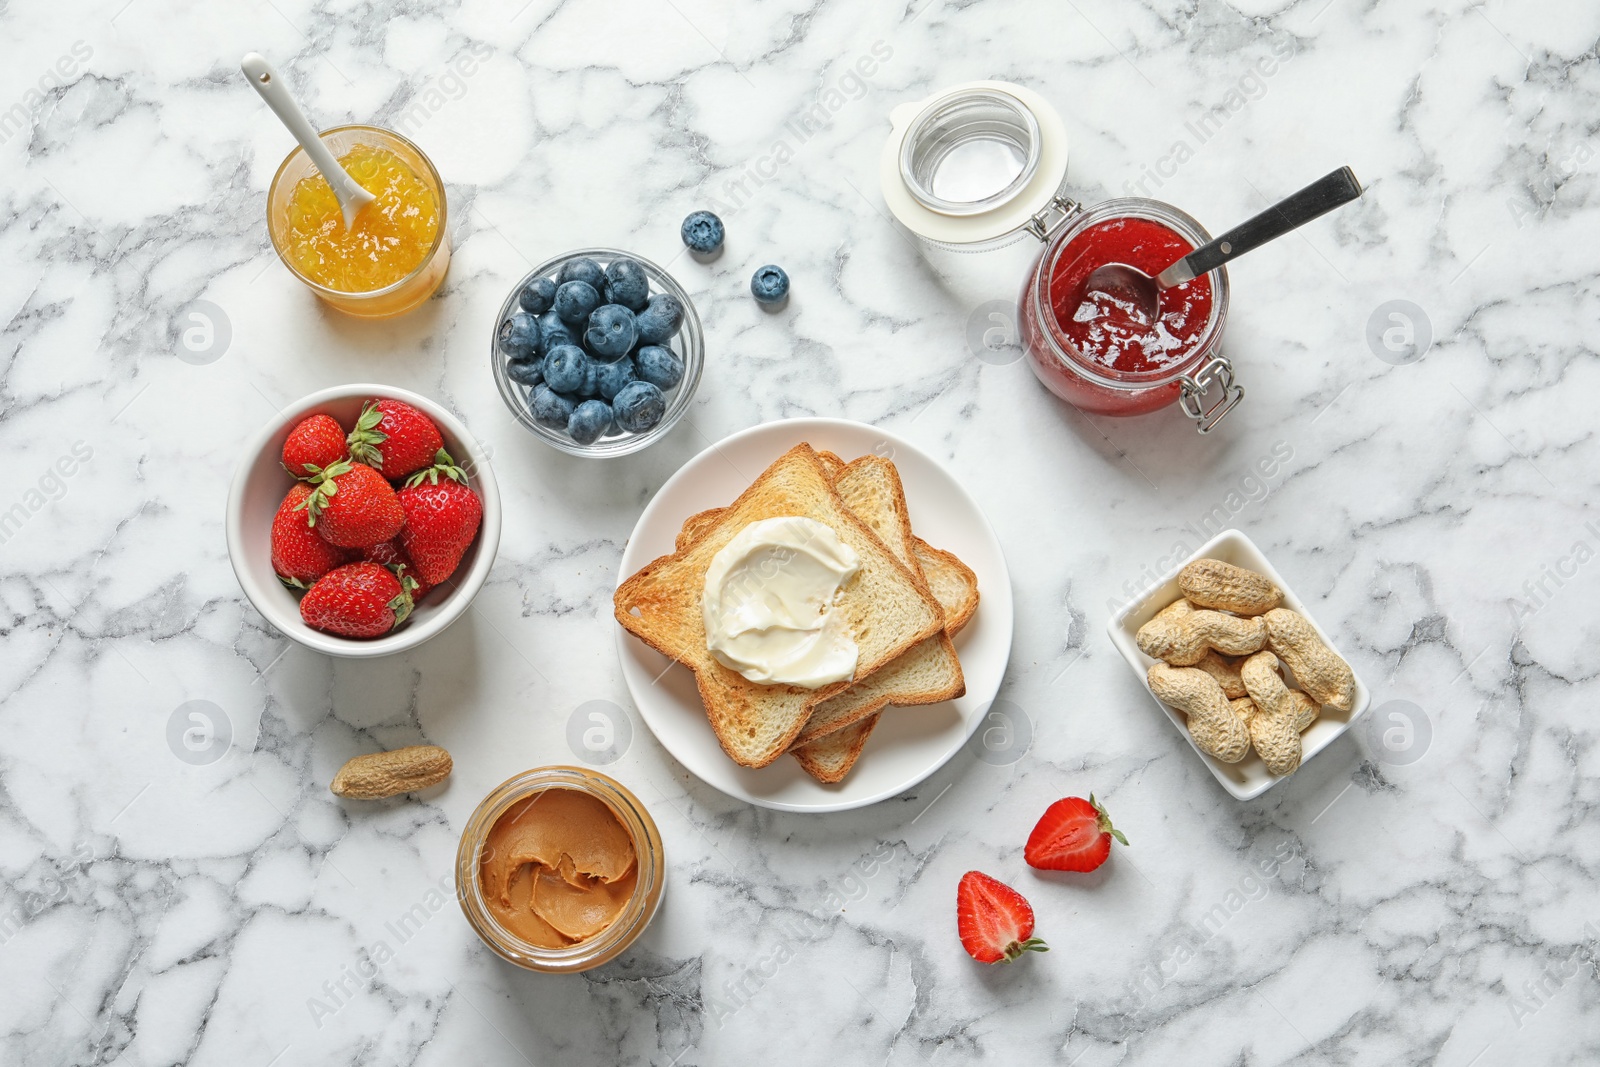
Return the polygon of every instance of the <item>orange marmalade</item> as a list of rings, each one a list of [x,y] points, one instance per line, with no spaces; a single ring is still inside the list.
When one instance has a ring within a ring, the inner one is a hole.
[[[421,266],[433,247],[440,227],[440,201],[434,189],[409,165],[388,148],[357,143],[338,160],[357,183],[377,197],[360,211],[352,228],[346,228],[340,206],[326,178],[314,172],[299,181],[290,194],[283,255],[302,275],[329,289],[353,293],[373,292],[401,281]]]

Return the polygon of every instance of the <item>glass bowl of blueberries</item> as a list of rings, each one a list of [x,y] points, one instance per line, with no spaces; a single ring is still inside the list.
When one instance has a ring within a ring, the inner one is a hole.
[[[540,264],[515,286],[499,311],[490,358],[500,394],[514,417],[541,440],[570,455],[590,457],[617,457],[641,450],[669,432],[691,404],[700,379],[704,358],[702,325],[686,292],[665,270],[647,260],[616,249],[594,248],[573,251]]]

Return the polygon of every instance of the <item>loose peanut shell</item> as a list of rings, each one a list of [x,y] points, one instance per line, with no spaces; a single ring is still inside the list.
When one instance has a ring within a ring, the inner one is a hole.
[[[1247,727],[1229,703],[1216,679],[1202,670],[1191,667],[1174,667],[1158,662],[1149,668],[1147,680],[1152,692],[1159,700],[1186,714],[1188,728],[1198,748],[1225,763],[1237,763],[1249,752],[1250,737]]]
[[[1324,643],[1307,620],[1291,610],[1278,608],[1264,614],[1268,645],[1291,671],[1300,687],[1321,704],[1326,704],[1345,712],[1351,711],[1354,703],[1354,678],[1352,669]]]
[[[1218,560],[1208,558],[1191,562],[1180,571],[1177,581],[1185,597],[1195,606],[1225,610],[1248,616],[1260,615],[1274,608],[1281,602],[1282,592],[1271,580],[1255,572]]]
[[[431,744],[357,756],[348,761],[335,776],[329,789],[336,795],[353,799],[379,799],[424,789],[442,782],[452,772],[453,760],[445,749]]]

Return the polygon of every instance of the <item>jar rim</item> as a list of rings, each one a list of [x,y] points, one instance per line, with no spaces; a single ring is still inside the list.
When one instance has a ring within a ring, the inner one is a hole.
[[[429,270],[447,237],[448,201],[444,184],[430,157],[412,141],[396,131],[382,127],[356,123],[327,128],[318,132],[318,137],[323,140],[341,133],[369,133],[392,140],[415,154],[426,170],[421,178],[435,191],[438,200],[439,222],[434,240],[415,268],[401,278],[379,289],[367,290],[344,290],[332,288],[308,277],[288,257],[274,235],[270,214],[278,188],[285,178],[291,164],[306,155],[304,148],[297,143],[280,164],[269,186],[267,199],[269,241],[278,257],[294,277],[320,296],[329,296],[341,300],[374,300],[401,290]]]
[[[574,973],[601,965],[623,952],[646,929],[658,910],[665,879],[665,858],[659,831],[651,815],[637,797],[621,783],[593,769],[569,765],[553,765],[527,770],[501,783],[480,802],[463,830],[457,854],[456,873],[457,896],[468,922],[488,947],[505,959],[526,969],[557,973]],[[502,815],[515,804],[548,788],[572,788],[602,801],[614,813],[633,843],[638,874],[632,896],[617,919],[595,936],[557,950],[530,944],[504,928],[489,909],[484,899],[480,869],[484,839]]]
[[[1013,93],[990,86],[964,86],[952,89],[930,100],[909,124],[901,145],[899,163],[901,176],[912,196],[930,210],[946,215],[963,216],[982,213],[1008,203],[1027,187],[1039,167],[1041,156],[1041,127],[1030,106]],[[979,199],[956,201],[940,196],[918,177],[916,159],[933,122],[955,106],[986,100],[1002,107],[1018,120],[1027,140],[1026,152],[1022,167],[1003,187]]]
[[[1136,372],[1120,372],[1085,357],[1061,330],[1048,291],[1058,260],[1071,241],[1090,226],[1115,218],[1134,217],[1165,224],[1198,248],[1213,239],[1200,222],[1173,205],[1147,198],[1129,197],[1105,200],[1082,211],[1051,240],[1042,253],[1027,292],[1036,318],[1055,355],[1075,374],[1107,389],[1140,390],[1172,384],[1187,376],[1214,354],[1226,323],[1230,290],[1225,265],[1210,271],[1213,296],[1210,315],[1197,343],[1186,358],[1168,367]]]

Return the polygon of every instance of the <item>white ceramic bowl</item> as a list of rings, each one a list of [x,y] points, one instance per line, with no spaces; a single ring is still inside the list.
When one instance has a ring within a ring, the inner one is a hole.
[[[1240,530],[1225,530],[1173,568],[1141,598],[1121,610],[1108,622],[1108,634],[1148,692],[1147,669],[1157,661],[1140,651],[1134,638],[1140,626],[1182,595],[1175,579],[1184,566],[1196,559],[1215,558],[1268,576],[1283,592],[1283,606],[1304,616],[1331,650],[1342,656],[1334,642],[1259,549]],[[1197,749],[1183,715],[1158,700],[1156,702],[1225,789],[1239,801],[1258,797],[1286,777],[1271,774],[1254,750],[1237,764],[1226,764]],[[1353,708],[1348,714],[1323,706],[1317,720],[1302,734],[1302,766],[1344,734],[1369,709],[1370,691],[1357,674]]]
[[[327,655],[351,658],[372,658],[402,652],[426,642],[463,614],[482,586],[496,557],[501,526],[501,500],[487,454],[459,420],[434,401],[406,390],[379,384],[352,384],[327,389],[307,396],[286,407],[245,445],[230,487],[226,516],[226,533],[230,560],[246,596],[273,627],[304,646]],[[418,408],[434,420],[453,459],[469,473],[469,483],[482,500],[483,512],[479,533],[450,580],[425,598],[402,628],[381,638],[363,640],[340,637],[309,628],[300,618],[298,597],[279,581],[271,565],[270,531],[273,517],[294,481],[281,464],[282,446],[291,428],[308,415],[325,412],[347,428],[352,426],[365,400],[390,397]]]

